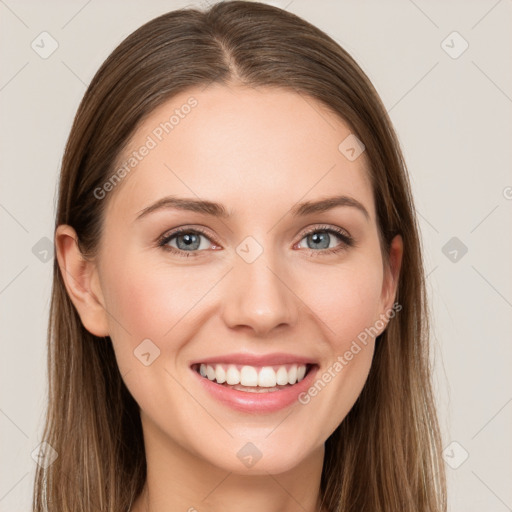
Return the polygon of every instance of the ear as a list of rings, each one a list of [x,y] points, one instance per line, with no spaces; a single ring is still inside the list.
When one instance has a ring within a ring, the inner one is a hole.
[[[99,337],[109,336],[107,317],[97,269],[94,262],[85,258],[78,247],[78,238],[74,229],[68,225],[59,225],[56,230],[55,235],[56,252],[60,269],[68,295],[76,308],[84,326],[90,333]]]
[[[403,240],[401,235],[396,235],[391,242],[389,253],[389,261],[388,265],[385,265],[381,301],[383,310],[380,312],[384,314],[392,309],[393,304],[395,300],[398,284],[403,254]]]

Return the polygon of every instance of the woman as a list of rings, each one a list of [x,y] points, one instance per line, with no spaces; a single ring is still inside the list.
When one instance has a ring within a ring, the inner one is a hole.
[[[100,68],[84,96],[71,131],[62,164],[55,237],[56,254],[49,334],[49,405],[44,439],[59,456],[51,463],[41,465],[35,478],[34,510],[159,512],[164,510],[369,511],[445,511],[444,471],[428,361],[428,318],[419,237],[405,164],[386,111],[367,77],[350,56],[323,32],[293,14],[264,4],[235,1],[216,4],[207,11],[179,10],[157,17],[126,38]]]

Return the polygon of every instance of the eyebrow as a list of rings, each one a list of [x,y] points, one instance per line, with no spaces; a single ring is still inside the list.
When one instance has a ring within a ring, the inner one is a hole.
[[[174,209],[199,213],[225,219],[229,218],[231,214],[222,204],[211,201],[192,198],[183,198],[172,196],[167,196],[160,199],[153,204],[139,211],[136,220],[143,218],[153,212],[164,209]],[[308,201],[294,205],[290,210],[293,217],[300,217],[328,211],[337,207],[352,207],[363,213],[367,220],[370,220],[370,216],[366,208],[358,201],[354,198],[343,195],[338,195],[314,201]]]

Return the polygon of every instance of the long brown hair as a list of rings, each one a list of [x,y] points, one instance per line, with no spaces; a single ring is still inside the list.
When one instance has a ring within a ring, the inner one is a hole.
[[[377,339],[374,358],[367,382],[353,408],[326,442],[321,485],[321,499],[328,512],[414,512],[441,512],[446,510],[445,478],[438,425],[430,379],[428,311],[418,228],[405,163],[387,112],[367,76],[345,50],[319,29],[295,15],[275,7],[255,2],[225,1],[205,11],[194,9],[175,10],[156,18],[132,33],[115,49],[94,76],[77,111],[63,157],[55,227],[65,223],[76,229],[82,254],[93,258],[100,239],[104,209],[108,199],[98,200],[93,193],[114,173],[116,160],[141,121],[159,105],[188,88],[215,83],[284,88],[319,101],[347,122],[366,148],[383,254],[386,259],[392,238],[400,233],[405,245],[396,300],[403,308]],[[139,409],[121,377],[110,340],[96,337],[86,330],[65,289],[63,278],[55,257],[48,337],[49,404],[43,438],[59,455],[46,469],[39,467],[36,475],[33,506],[35,512],[91,512],[95,511],[126,512],[142,490],[147,473]]]

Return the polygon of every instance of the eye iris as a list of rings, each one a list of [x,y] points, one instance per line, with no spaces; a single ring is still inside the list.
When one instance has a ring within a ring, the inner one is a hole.
[[[178,248],[183,250],[192,249],[198,249],[200,242],[200,236],[192,233],[188,233],[186,234],[178,235],[176,238]],[[180,239],[184,240],[185,245],[180,244]]]
[[[324,249],[329,247],[330,237],[328,233],[324,232],[319,232],[321,233],[315,233],[309,236],[308,238],[312,239],[314,244],[320,243],[323,246],[315,246],[311,247],[309,243],[308,242],[308,247],[310,248],[317,248]]]

